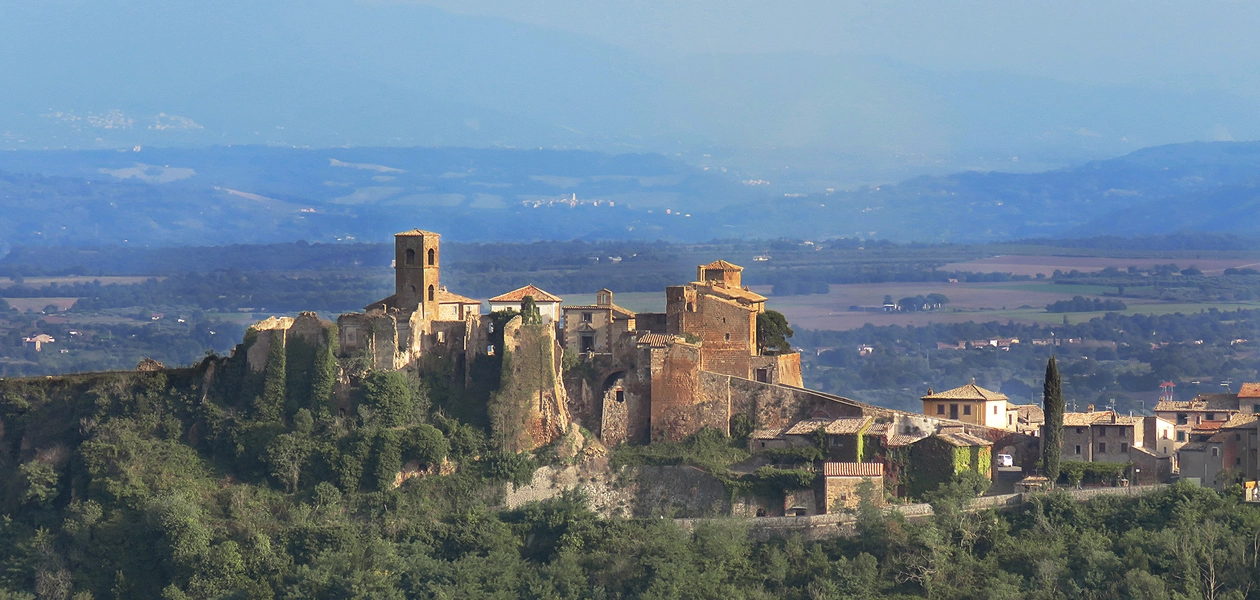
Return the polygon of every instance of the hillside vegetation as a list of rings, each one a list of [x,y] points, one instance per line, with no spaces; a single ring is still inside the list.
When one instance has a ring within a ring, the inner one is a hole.
[[[256,401],[243,402],[203,383],[209,367],[231,373],[231,362],[209,360],[197,369],[0,382],[0,418],[5,426],[0,465],[0,597],[13,599],[200,598],[792,598],[1236,598],[1253,597],[1256,587],[1254,538],[1260,534],[1260,510],[1239,502],[1240,490],[1218,493],[1186,484],[1132,499],[1104,498],[1080,505],[1064,496],[1046,496],[1014,513],[964,513],[957,503],[970,492],[946,487],[935,496],[936,518],[912,524],[862,505],[856,537],[806,543],[795,537],[762,542],[752,541],[737,522],[713,522],[688,533],[667,520],[600,519],[575,494],[509,511],[496,508],[506,481],[528,479],[535,457],[502,453],[488,446],[484,430],[427,411],[444,393],[400,376],[382,376],[366,387],[358,417],[332,418],[319,403],[319,387],[277,385],[279,358],[273,357],[257,389]],[[410,462],[419,476],[399,482],[398,471]]]

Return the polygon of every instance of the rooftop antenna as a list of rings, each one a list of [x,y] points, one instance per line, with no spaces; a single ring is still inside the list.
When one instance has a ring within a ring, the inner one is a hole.
[[[1227,392],[1232,392],[1231,387],[1233,382],[1231,378],[1227,378],[1222,381],[1220,385],[1226,388]]]

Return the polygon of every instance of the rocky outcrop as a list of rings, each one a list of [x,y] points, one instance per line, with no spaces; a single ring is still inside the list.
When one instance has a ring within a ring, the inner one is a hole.
[[[515,452],[526,452],[550,444],[565,434],[571,422],[567,406],[567,396],[562,382],[561,351],[556,339],[555,328],[550,324],[524,324],[519,316],[509,321],[504,328],[504,350],[502,371],[499,389],[490,400],[489,410],[493,434],[497,445],[504,450]]]

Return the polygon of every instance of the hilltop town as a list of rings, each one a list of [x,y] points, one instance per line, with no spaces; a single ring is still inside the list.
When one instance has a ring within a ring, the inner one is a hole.
[[[562,444],[569,454],[601,454],[614,447],[683,442],[706,429],[745,440],[752,457],[730,469],[750,473],[761,467],[805,469],[819,475],[810,486],[739,498],[728,510],[753,515],[815,515],[851,509],[857,505],[856,485],[868,480],[884,491],[878,502],[918,499],[966,472],[985,478],[989,494],[1046,487],[1039,473],[1043,417],[1040,405],[1013,405],[1005,395],[971,384],[941,392],[926,390],[921,414],[898,411],[803,387],[800,359],[772,325],[783,317],[767,309],[768,299],[741,285],[742,267],[720,259],[697,267],[695,279],[665,288],[665,313],[634,312],[616,304],[613,290],[600,290],[593,305],[571,305],[532,284],[489,298],[487,313],[481,301],[454,293],[441,283],[441,234],[415,229],[395,235],[395,293],[328,323],[309,313],[257,323],[251,330],[265,334],[243,349],[254,372],[264,372],[271,345],[298,338],[308,344],[328,344],[319,337],[335,332],[339,369],[335,406],[341,415],[356,411],[354,391],[367,373],[400,371],[419,378],[439,371],[459,386],[474,387],[478,364],[497,358],[499,385],[487,403],[494,438],[506,450],[525,453]],[[1176,403],[1167,397],[1152,416],[1133,416],[1105,410],[1065,414],[1063,456],[1072,485],[1165,483],[1179,476],[1218,488],[1255,478],[1254,442],[1257,422],[1247,402],[1260,387],[1248,383],[1239,394]]]

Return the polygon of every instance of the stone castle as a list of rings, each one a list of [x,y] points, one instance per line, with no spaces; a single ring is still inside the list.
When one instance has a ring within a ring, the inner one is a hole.
[[[491,313],[482,313],[482,302],[450,292],[441,283],[440,234],[417,229],[395,234],[395,294],[337,318],[338,357],[375,370],[423,369],[446,360],[457,380],[470,384],[473,362],[491,355],[507,356],[497,400],[512,406],[491,416],[499,435],[513,450],[524,451],[552,443],[579,425],[594,433],[605,446],[680,440],[706,427],[730,434],[733,421],[758,430],[783,430],[804,420],[872,417],[888,435],[932,435],[948,427],[997,442],[1007,431],[891,410],[803,388],[800,354],[763,352],[757,341],[757,320],[768,300],[741,283],[742,267],[720,260],[698,267],[695,281],[666,288],[665,313],[634,312],[616,304],[612,290],[600,290],[593,305],[564,306],[562,299],[530,285],[490,299]],[[519,307],[526,296],[533,299],[539,312],[537,323],[497,319],[493,311]],[[281,320],[260,325],[273,330],[315,318],[306,312],[297,321]],[[495,348],[495,323],[500,323],[503,348]]]

